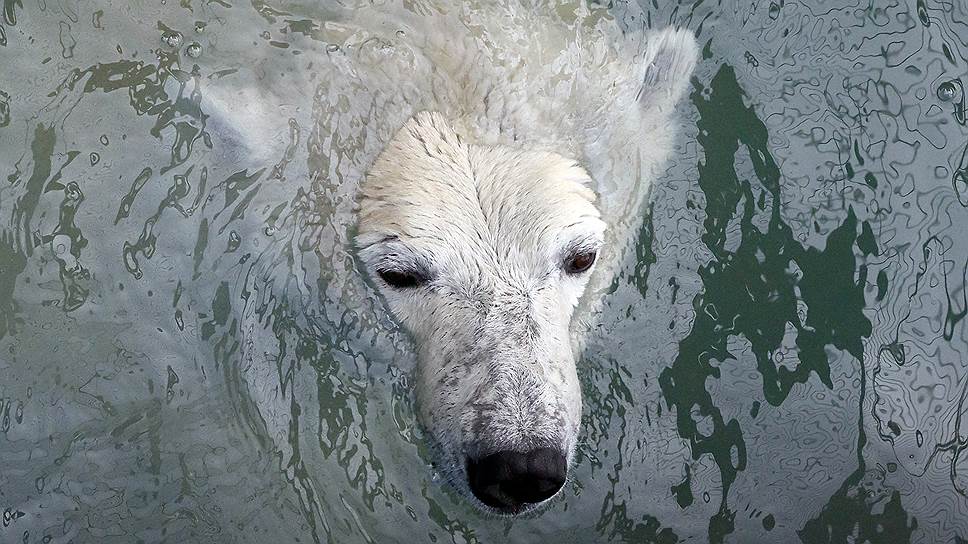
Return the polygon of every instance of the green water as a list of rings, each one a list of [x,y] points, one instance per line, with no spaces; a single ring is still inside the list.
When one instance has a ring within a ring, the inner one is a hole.
[[[646,2],[609,6],[621,26],[681,24],[695,30],[704,52],[690,95],[679,107],[683,128],[673,163],[654,188],[635,253],[628,258],[579,366],[584,392],[584,419],[576,466],[562,498],[528,519],[485,519],[436,477],[415,415],[411,389],[412,348],[358,274],[346,245],[353,201],[344,181],[357,178],[376,145],[367,132],[372,112],[411,95],[406,85],[385,103],[367,98],[365,84],[332,79],[352,31],[338,25],[341,5],[311,1],[170,0],[166,1],[3,0],[0,18],[0,434],[0,542],[741,542],[961,542],[968,538],[968,320],[968,133],[963,82],[968,75],[968,5],[963,2]],[[224,122],[231,116],[252,121],[243,128]]]

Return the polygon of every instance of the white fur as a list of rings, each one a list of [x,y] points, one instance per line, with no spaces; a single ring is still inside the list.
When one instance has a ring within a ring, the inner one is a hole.
[[[573,29],[514,18],[481,40],[460,23],[462,15],[458,9],[435,18],[409,20],[409,42],[422,56],[411,63],[430,68],[432,97],[408,96],[408,100],[431,111],[416,112],[392,137],[369,169],[359,191],[357,247],[367,270],[398,322],[413,335],[418,351],[417,392],[421,420],[439,446],[442,465],[459,490],[466,491],[463,459],[504,450],[526,451],[536,447],[558,447],[572,459],[581,415],[581,397],[574,356],[633,233],[650,184],[668,155],[673,134],[669,117],[684,90],[697,59],[697,48],[690,32],[671,30],[626,36],[589,31],[580,18]],[[431,279],[425,285],[397,290],[378,279],[378,269],[418,269]],[[597,249],[600,260],[589,273],[565,274],[562,263],[574,248]],[[549,71],[556,64],[568,70]]]
[[[418,393],[422,418],[441,443],[458,444],[467,453],[484,454],[503,449],[526,450],[541,445],[562,446],[568,452],[574,446],[580,413],[580,393],[568,331],[571,316],[589,276],[564,274],[560,264],[573,248],[600,248],[606,229],[595,206],[588,176],[575,162],[549,152],[521,150],[505,146],[485,146],[463,143],[439,114],[422,113],[406,124],[371,170],[361,192],[358,241],[361,255],[372,271],[384,266],[418,267],[434,275],[429,285],[410,289],[382,288],[392,312],[414,335],[419,350]]]

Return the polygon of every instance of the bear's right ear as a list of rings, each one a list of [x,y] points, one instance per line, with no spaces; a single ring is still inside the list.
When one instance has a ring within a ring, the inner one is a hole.
[[[644,109],[668,114],[683,95],[699,58],[699,48],[693,33],[684,29],[667,28],[659,31],[652,31],[646,35],[646,45],[640,62],[645,63],[645,71],[637,99]]]

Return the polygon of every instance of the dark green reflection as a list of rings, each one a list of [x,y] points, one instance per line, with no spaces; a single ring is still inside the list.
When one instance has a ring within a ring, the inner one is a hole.
[[[16,332],[18,321],[16,317],[17,305],[13,297],[17,277],[25,270],[27,263],[26,257],[16,250],[14,236],[5,232],[0,232],[0,339],[4,338],[7,334]]]
[[[802,245],[780,215],[780,171],[768,147],[768,131],[751,106],[747,107],[733,68],[727,65],[718,70],[708,89],[699,84],[690,97],[699,112],[698,137],[706,158],[699,166],[699,184],[707,203],[702,241],[714,258],[698,271],[705,289],[693,300],[696,317],[691,333],[681,342],[675,362],[660,374],[660,386],[670,407],[676,407],[678,433],[690,442],[694,459],[711,454],[719,467],[724,493],[719,512],[710,520],[710,541],[720,542],[734,530],[734,512],[728,508],[729,488],[748,462],[741,424],[735,419],[725,420],[719,407],[705,387],[706,380],[720,377],[719,365],[735,357],[726,349],[729,338],[742,336],[749,342],[757,363],[764,399],[775,407],[783,403],[796,383],[804,383],[815,373],[828,388],[832,387],[827,345],[849,353],[858,361],[863,361],[863,338],[871,335],[871,323],[864,314],[867,267],[858,263],[854,248],[866,256],[877,251],[871,228],[849,209],[841,225],[828,234],[822,249]],[[773,355],[792,328],[799,357],[793,361],[775,362]],[[746,148],[756,180],[741,179],[737,169],[737,154]],[[864,474],[861,450],[866,440],[861,426],[858,449],[859,473]],[[728,240],[728,226],[739,222],[739,240]]]
[[[912,534],[918,526],[917,520],[912,518],[908,523],[908,516],[901,503],[899,492],[895,490],[881,512],[875,512],[872,507],[878,491],[875,487],[863,485],[859,480],[864,475],[863,471],[858,471],[848,479],[837,493],[832,497],[819,516],[807,522],[802,530],[797,532],[803,542],[810,544],[851,542],[881,544],[910,543]]]
[[[119,60],[115,62],[95,64],[82,71],[75,69],[65,83],[70,90],[88,74],[82,90],[87,94],[98,90],[108,93],[122,89],[127,90],[130,104],[138,115],[148,115],[156,120],[149,133],[160,139],[163,130],[170,128],[174,130],[175,136],[170,148],[170,163],[159,170],[161,175],[185,163],[191,155],[193,147],[200,139],[207,148],[212,148],[211,137],[206,130],[207,116],[201,109],[201,77],[197,67],[190,73],[178,68],[179,57],[176,52],[158,51],[158,64],[153,64],[130,60]],[[171,78],[178,82],[178,91],[173,97],[165,88]]]
[[[652,241],[654,238],[654,222],[653,218],[654,210],[654,204],[651,204],[648,211],[643,219],[642,225],[637,239],[644,242],[636,245],[635,249],[636,253],[636,257],[632,280],[642,297],[645,298],[647,293],[648,287],[647,283],[650,269],[652,265],[656,263],[657,257],[652,247]]]

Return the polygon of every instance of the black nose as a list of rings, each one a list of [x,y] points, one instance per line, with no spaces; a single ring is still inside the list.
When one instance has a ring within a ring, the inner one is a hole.
[[[565,456],[559,451],[549,448],[543,448],[525,452],[502,451],[477,459],[468,459],[467,467],[470,487],[475,496],[486,505],[503,510],[518,510],[522,505],[539,503],[555,495],[564,483],[567,469]]]

